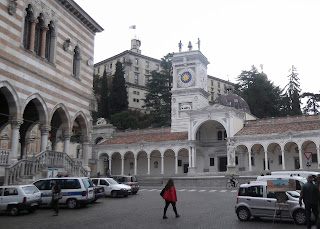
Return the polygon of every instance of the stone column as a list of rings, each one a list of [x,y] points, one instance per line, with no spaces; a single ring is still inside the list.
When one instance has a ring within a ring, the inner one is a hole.
[[[80,137],[82,138],[82,151],[84,167],[88,170],[89,170],[89,165],[88,167],[89,161],[89,151],[90,137],[85,135],[85,136]]]
[[[281,150],[282,158],[282,170],[283,170],[287,169],[285,167],[285,157],[284,150]]]
[[[192,167],[196,167],[196,147],[192,147]]]
[[[192,167],[192,152],[191,154],[192,150],[192,148],[190,145],[188,154],[189,158],[189,167]]]
[[[122,156],[121,159],[121,175],[124,175],[124,156]]]
[[[178,157],[179,156],[175,155],[175,174],[178,174]]]
[[[109,169],[108,167],[110,175],[112,174],[111,171],[112,166],[111,168],[112,165],[112,157],[109,157]]]
[[[251,156],[251,152],[249,149],[248,153],[248,157],[249,161],[248,159],[249,166],[248,164],[249,168],[249,171],[252,171],[252,163]]]
[[[41,125],[40,127],[41,135],[41,139],[40,152],[44,151],[45,150],[46,150],[48,143],[48,138],[49,132],[51,129],[51,127],[47,125]]]
[[[134,161],[135,159],[134,164],[134,175],[137,175],[137,158],[135,155]]]
[[[300,168],[298,169],[303,170],[303,166],[302,155],[302,150],[303,149],[299,148],[299,160]]]
[[[148,169],[147,174],[150,175],[150,155],[147,155],[148,167]]]
[[[70,141],[72,134],[72,132],[68,131],[64,131],[63,134],[64,145],[63,146],[63,152],[69,155],[69,151]]]
[[[265,171],[268,171],[269,170],[268,165],[268,154],[267,150],[264,150],[265,156]]]
[[[9,157],[9,164],[14,164],[17,160],[17,155],[19,139],[19,131],[21,124],[22,126],[23,120],[18,118],[14,118],[10,120],[11,126],[11,145],[10,147],[11,151]]]
[[[34,18],[30,20],[30,25],[31,23],[30,30],[29,39],[29,43],[28,47],[30,51],[34,52],[34,43],[35,35],[36,19]]]
[[[20,140],[21,150],[21,154],[20,159],[24,159],[26,157],[27,153],[27,144],[25,139],[23,138],[21,139]]]
[[[318,169],[320,169],[320,151],[318,146],[316,150],[317,150],[317,159],[318,165]]]
[[[161,174],[164,174],[164,157],[165,156],[161,155]]]
[[[43,58],[45,58],[46,41],[46,35],[49,28],[47,26],[43,26],[41,27],[40,48],[40,56]]]

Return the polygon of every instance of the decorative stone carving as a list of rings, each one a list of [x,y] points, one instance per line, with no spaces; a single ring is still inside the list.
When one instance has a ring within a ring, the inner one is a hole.
[[[13,0],[9,2],[8,8],[8,12],[10,15],[14,15],[16,13],[17,7],[17,2],[16,1],[18,0]]]
[[[103,125],[107,124],[107,122],[105,118],[98,118],[96,124],[97,125]]]
[[[71,43],[70,39],[66,39],[64,43],[63,44],[63,50],[66,51],[67,51],[70,45],[70,41]]]

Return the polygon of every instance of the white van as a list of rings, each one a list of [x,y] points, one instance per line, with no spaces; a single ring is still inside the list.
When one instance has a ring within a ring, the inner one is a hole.
[[[42,204],[50,205],[52,198],[52,192],[51,190],[53,185],[53,181],[56,180],[61,187],[61,193],[63,197],[59,200],[59,204],[65,204],[72,209],[77,207],[81,205],[86,205],[90,203],[94,198],[94,188],[92,183],[90,179],[86,177],[64,177],[62,178],[47,178],[39,180],[33,183],[36,187],[40,190],[42,199]]]
[[[281,175],[296,176],[300,176],[306,178],[309,176],[307,175],[311,175],[315,177],[319,174],[320,174],[319,172],[309,171],[275,171],[270,173],[272,174],[270,175]]]
[[[307,182],[306,178],[298,176],[280,175],[267,175],[263,176],[259,176],[257,177],[257,181],[261,181],[274,180],[281,179],[285,180],[292,179],[296,181],[296,190],[299,191],[300,191],[302,186]]]

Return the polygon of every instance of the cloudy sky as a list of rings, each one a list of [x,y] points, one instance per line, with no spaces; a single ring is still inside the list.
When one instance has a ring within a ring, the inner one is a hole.
[[[96,34],[95,47],[95,63],[130,49],[130,40],[136,36],[141,42],[142,54],[159,59],[169,52],[179,52],[178,44],[181,39],[183,46],[183,51],[187,50],[188,42],[191,41],[194,49],[198,49],[196,43],[199,37],[201,41],[200,51],[209,59],[208,74],[232,82],[236,82],[236,77],[244,70],[249,70],[253,64],[258,67],[263,64],[263,70],[276,85],[281,87],[285,86],[288,81],[289,70],[292,65],[296,66],[300,78],[301,88],[303,92],[319,93],[320,71],[320,24],[320,0],[213,0],[209,1],[203,0],[194,1],[188,0],[134,0],[109,1],[103,0],[75,0],[94,20],[104,28],[104,32]],[[136,25],[136,30],[129,30],[130,25]]]

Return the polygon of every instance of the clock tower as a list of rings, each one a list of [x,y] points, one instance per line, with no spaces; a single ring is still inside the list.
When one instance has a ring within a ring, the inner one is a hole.
[[[196,50],[197,51],[191,51],[175,53],[172,58],[173,74],[173,86],[171,90],[172,95],[171,108],[171,128],[172,132],[179,132],[188,131],[188,120],[189,120],[187,112],[191,110],[196,110],[200,109],[209,105],[209,101],[208,99],[209,95],[207,87],[207,66],[209,63],[207,59],[200,51]]]

